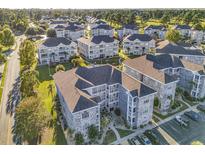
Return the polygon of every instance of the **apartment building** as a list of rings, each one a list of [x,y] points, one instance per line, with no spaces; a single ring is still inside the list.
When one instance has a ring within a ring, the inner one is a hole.
[[[191,35],[191,27],[188,25],[175,25],[173,28],[173,29],[178,30],[181,36],[186,37],[190,37]]]
[[[57,63],[62,62],[69,60],[70,57],[76,54],[77,50],[77,45],[76,43],[69,40],[63,37],[50,37],[52,38],[47,38],[43,43],[39,45],[38,52],[38,54],[39,64],[42,65],[53,63]]]
[[[106,24],[99,24],[99,25],[91,29],[91,32],[93,36],[107,35],[111,37],[115,36],[114,35],[114,31],[112,27]]]
[[[126,24],[128,25],[124,25],[122,28],[122,29],[117,30],[118,34],[118,37],[121,39],[125,36],[136,34],[140,33],[139,32],[139,29],[136,25],[132,24]]]
[[[129,75],[140,81],[147,86],[157,91],[157,95],[155,95],[159,98],[160,104],[159,110],[163,113],[166,113],[168,109],[169,110],[171,103],[172,99],[173,101],[175,97],[175,93],[176,85],[178,81],[177,79],[163,72],[156,68],[151,56],[149,55],[145,55],[140,57],[132,59],[128,59],[123,62],[123,71]]]
[[[91,38],[87,38],[83,37],[77,40],[78,44],[78,49],[79,53],[85,57],[85,58],[90,59],[107,58],[112,57],[118,54],[118,47],[119,41],[115,39],[114,38],[107,35],[102,35],[98,36],[94,36]]]
[[[147,124],[152,118],[153,110],[153,106],[154,96],[156,92],[142,83],[136,80],[130,76],[124,73],[110,65],[100,65],[102,66],[90,67],[81,67],[77,68],[64,72],[58,72],[53,76],[56,86],[57,91],[60,101],[62,108],[62,112],[67,122],[68,126],[75,130],[77,132],[82,132],[86,137],[87,129],[90,125],[95,125],[100,131],[100,110],[105,109],[112,111],[116,108],[120,109],[123,117],[128,123],[132,127],[138,127]]]
[[[160,54],[162,55],[152,56],[152,58],[151,58],[154,63],[155,66],[160,70],[172,76],[177,77],[179,81],[177,84],[178,86],[182,88],[186,91],[193,97],[197,98],[201,98],[205,97],[205,71],[203,65],[201,65],[195,64],[183,59],[179,59],[178,57],[166,54]]]
[[[160,39],[164,40],[166,35],[167,30],[165,26],[159,25],[149,25],[151,26],[147,26],[144,30],[144,33],[147,34],[156,39]]]
[[[123,40],[122,44],[123,46],[123,50],[125,54],[141,55],[144,54],[148,53],[149,51],[155,48],[155,40],[150,36],[146,34],[131,34],[133,35],[129,35]]]
[[[196,48],[186,48],[177,44],[170,42],[166,40],[159,43],[156,49],[156,55],[161,54],[168,54],[173,55],[181,59],[187,60],[193,63],[201,65],[204,65],[205,59],[205,54],[200,50]]]

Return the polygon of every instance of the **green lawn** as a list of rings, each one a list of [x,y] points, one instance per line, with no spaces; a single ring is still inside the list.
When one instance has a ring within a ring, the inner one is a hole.
[[[117,57],[109,58],[102,59],[92,60],[87,61],[94,64],[110,64],[116,66],[120,65],[119,64],[119,61],[120,57],[116,56]]]
[[[7,63],[8,65],[7,61],[4,65],[4,70],[2,76],[0,88],[0,102],[1,104],[1,100],[4,86],[6,77],[7,69]]]
[[[117,130],[121,138],[122,138],[129,135],[133,133],[133,131],[129,130],[125,130],[117,128]]]
[[[38,92],[39,96],[44,103],[46,107],[47,110],[51,113],[53,120],[53,127],[49,128],[48,129],[45,133],[46,135],[47,136],[43,138],[46,140],[41,142],[44,142],[41,144],[58,144],[62,145],[63,144],[67,144],[66,141],[63,131],[60,125],[57,125],[57,113],[55,109],[54,104],[52,100],[56,97],[56,92],[54,82],[52,78],[52,76],[55,72],[55,66],[50,67],[50,76],[49,73],[49,67],[44,65],[45,66],[39,66],[35,69],[39,72],[39,76],[38,78],[40,82],[38,89]],[[73,66],[69,63],[65,63],[67,64],[63,64],[66,70],[73,68],[71,67]],[[53,86],[53,94],[50,93],[48,87],[51,83]]]
[[[106,135],[104,139],[103,144],[109,144],[113,142],[117,139],[115,134],[112,130],[108,130],[106,133]]]
[[[45,65],[41,66],[37,66],[37,70],[39,73],[39,81],[42,82],[40,81],[45,81],[52,80],[52,76],[55,72],[55,67],[57,66],[51,66],[49,67],[48,65]],[[72,68],[72,64],[70,63],[66,63],[62,64],[65,68],[67,70],[71,69]]]
[[[182,96],[183,101],[187,103],[192,106],[196,105],[197,103],[197,102],[189,100],[183,95]]]
[[[154,110],[154,114],[157,118],[158,117],[163,120],[164,119],[168,118],[168,117],[173,115],[184,110],[188,108],[188,106],[182,102],[180,100],[180,104],[182,104],[182,105],[179,110],[178,110],[174,112],[166,114],[168,115],[163,115],[155,111]],[[177,101],[178,101],[178,100],[177,99]]]

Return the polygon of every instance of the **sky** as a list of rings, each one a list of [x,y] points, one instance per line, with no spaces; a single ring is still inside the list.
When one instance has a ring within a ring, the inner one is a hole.
[[[86,9],[93,8],[143,8],[205,8],[205,0],[0,0],[0,8],[71,8],[75,9],[76,8],[88,8]]]

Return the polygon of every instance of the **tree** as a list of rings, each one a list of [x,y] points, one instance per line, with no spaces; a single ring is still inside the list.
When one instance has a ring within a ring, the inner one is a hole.
[[[161,21],[163,24],[167,24],[169,21],[169,16],[166,14],[164,14],[161,19]]]
[[[101,125],[102,128],[106,128],[110,122],[109,118],[107,116],[103,116],[101,119],[101,123],[100,121]]]
[[[30,27],[26,30],[25,34],[28,35],[36,35],[37,33],[35,27]]]
[[[159,107],[160,102],[158,97],[155,97],[154,100],[154,107]]]
[[[82,145],[84,143],[84,139],[82,134],[80,133],[76,133],[75,136],[75,144],[78,145]]]
[[[12,47],[10,46],[14,45],[15,41],[15,37],[12,32],[9,28],[4,28],[0,34],[0,40],[1,44],[7,47]]]
[[[20,50],[19,48],[20,54],[19,52],[20,57],[20,61],[21,65],[22,65],[27,68],[30,68],[35,64],[36,60],[36,47],[34,43],[28,40],[25,40],[20,46]]]
[[[181,37],[179,31],[172,29],[173,30],[169,30],[166,34],[166,39],[172,42],[177,43],[180,39]]]
[[[63,65],[59,64],[58,64],[55,69],[56,72],[61,71],[65,71],[65,67]]]
[[[202,31],[204,29],[202,25],[200,23],[196,23],[198,24],[193,25],[193,28],[196,30]]]
[[[37,78],[38,73],[37,71],[28,69],[28,70],[23,71],[21,75],[21,85],[20,87],[21,95],[23,98],[32,96],[36,96],[37,94],[35,90],[39,84],[39,82]]]
[[[44,130],[47,126],[50,119],[50,117],[48,113],[40,99],[35,97],[29,97],[24,99],[23,99],[21,103],[20,102],[18,106],[16,109],[15,120],[15,124],[13,128],[13,132],[16,136],[20,137],[23,142],[27,141],[29,145],[30,144],[37,144],[38,142],[39,137],[41,136]]]
[[[88,136],[91,141],[95,141],[98,135],[98,131],[96,126],[92,125],[88,127]]]
[[[47,32],[47,37],[56,37],[56,33],[54,29],[48,29]]]
[[[198,141],[194,141],[190,144],[193,145],[204,145],[202,142]]]

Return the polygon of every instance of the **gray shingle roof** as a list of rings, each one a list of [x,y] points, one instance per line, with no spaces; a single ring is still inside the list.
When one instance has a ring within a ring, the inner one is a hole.
[[[99,29],[112,30],[112,27],[108,25],[104,24],[101,24],[97,26],[92,29]]]
[[[114,42],[114,38],[107,35],[100,35],[98,36],[94,36],[92,37],[91,42],[96,43],[94,44],[98,44],[102,42],[102,41],[107,43]]]
[[[149,30],[154,29],[159,30],[166,31],[166,27],[162,25],[151,25],[147,27],[146,26],[145,30]]]
[[[185,49],[185,48],[174,43],[169,42],[165,41],[162,42],[158,44],[160,45],[156,48],[156,53],[160,53],[173,54],[188,55],[203,56],[205,56],[200,50],[196,49]]]
[[[124,25],[123,28],[127,29],[138,30],[139,29],[136,25],[132,24],[126,24],[128,25]]]
[[[42,44],[45,46],[49,47],[53,47],[57,46],[62,43],[62,44],[66,45],[70,45],[71,43],[71,41],[63,37],[49,37],[51,38],[47,38]]]
[[[94,23],[99,24],[105,24],[106,26],[107,23],[101,20],[99,20]]]
[[[175,29],[190,29],[192,28],[188,25],[177,25],[176,24]]]
[[[67,24],[69,22],[65,21],[53,21],[49,24]]]
[[[182,67],[183,67],[183,65],[178,57],[169,55],[170,54],[163,54],[154,56],[154,55],[149,54],[145,57],[149,60],[153,62],[153,67],[154,67],[158,69],[163,69],[171,67],[171,68]]]
[[[70,25],[66,27],[65,30],[73,31],[77,31],[82,30],[84,29],[80,27],[75,25]]]
[[[60,28],[62,29],[65,28],[63,25],[58,25],[54,27],[55,29]]]
[[[141,41],[151,41],[152,39],[152,37],[146,34],[133,34],[127,37],[127,39],[130,39],[128,40],[133,41],[137,39]]]
[[[95,86],[105,84],[112,84],[119,83],[125,88],[130,91],[133,96],[137,96],[140,97],[154,93],[156,92],[153,90],[136,80],[124,73],[118,70],[110,65],[104,65],[102,66],[92,68],[82,67],[81,67],[64,72],[59,72],[55,73],[53,77],[56,84],[64,99],[68,106],[70,111],[74,113],[75,112],[96,106],[101,101],[100,97],[96,97],[90,96],[88,92],[84,89],[91,86]]]
[[[76,105],[73,111],[73,113],[86,109],[96,106],[97,106],[97,104],[89,99],[83,96],[80,96],[80,97],[77,104]]]

